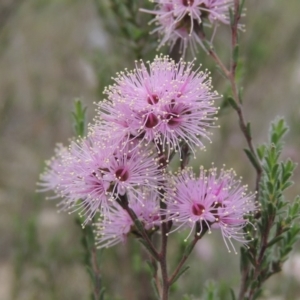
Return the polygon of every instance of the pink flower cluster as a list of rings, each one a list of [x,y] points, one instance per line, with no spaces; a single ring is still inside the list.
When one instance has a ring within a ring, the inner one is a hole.
[[[210,132],[206,130],[214,125],[215,117],[218,110],[214,105],[214,100],[219,98],[217,91],[212,92],[211,79],[207,71],[193,70],[194,64],[181,61],[177,64],[167,56],[158,56],[148,66],[142,61],[136,63],[136,68],[132,71],[121,72],[115,79],[115,84],[107,88],[104,92],[109,98],[99,103],[99,119],[95,126],[91,129],[96,135],[107,136],[108,140],[114,139],[117,143],[121,141],[126,144],[131,141],[138,140],[148,144],[154,142],[161,151],[169,153],[173,150],[178,151],[183,141],[194,151],[195,147],[205,147],[199,138],[209,139]],[[103,130],[108,127],[111,129],[104,134]]]
[[[241,186],[241,181],[236,179],[236,173],[232,170],[221,170],[218,176],[216,167],[205,171],[201,166],[199,177],[196,177],[192,170],[188,168],[170,178],[170,186],[172,187],[167,194],[165,201],[167,205],[165,212],[167,216],[167,220],[173,220],[176,230],[182,227],[191,229],[190,234],[196,229],[196,225],[199,224],[199,228],[196,234],[200,236],[204,229],[209,232],[213,229],[220,229],[227,248],[230,252],[229,244],[235,250],[231,240],[232,238],[241,242],[246,242],[242,229],[247,223],[244,217],[250,215],[255,209],[254,198],[255,194],[247,194],[247,186]]]
[[[96,224],[97,234],[97,243],[99,247],[109,247],[126,240],[129,234],[140,235],[126,209],[120,205],[121,198],[126,197],[127,204],[142,224],[147,232],[159,230],[161,223],[167,221],[173,223],[176,229],[190,227],[192,231],[198,223],[200,230],[199,235],[203,229],[218,228],[222,232],[226,245],[231,244],[230,237],[244,242],[241,230],[248,222],[244,217],[254,209],[253,196],[246,193],[246,188],[240,185],[239,181],[234,179],[234,171],[222,171],[218,176],[214,168],[206,172],[201,169],[200,177],[196,178],[192,171],[187,168],[178,174],[172,175],[168,172],[168,161],[177,152],[182,156],[182,147],[187,147],[194,153],[199,148],[204,148],[201,138],[209,140],[209,128],[214,127],[215,116],[219,109],[213,105],[219,94],[213,91],[208,71],[193,70],[194,64],[181,61],[176,63],[168,57],[160,56],[150,63],[136,62],[135,70],[118,73],[114,84],[104,91],[108,98],[98,104],[98,114],[95,124],[90,126],[87,137],[72,141],[68,147],[58,146],[54,157],[48,163],[39,183],[40,191],[54,190],[54,197],[63,199],[58,205],[61,211],[78,212],[83,219],[83,226],[99,217]]]
[[[181,48],[184,53],[189,45],[193,53],[197,52],[197,43],[204,48],[199,32],[203,30],[203,25],[211,26],[210,25],[216,26],[220,23],[226,24],[230,24],[229,13],[229,9],[233,7],[233,0],[153,0],[157,4],[155,10],[151,10],[141,9],[141,11],[155,15],[155,18],[150,23],[154,23],[158,26],[150,33],[154,33],[158,32],[161,37],[159,48],[169,42],[172,48],[178,39],[181,44]]]

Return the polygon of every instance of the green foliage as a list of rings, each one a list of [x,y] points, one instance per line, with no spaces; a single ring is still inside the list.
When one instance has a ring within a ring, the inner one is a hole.
[[[74,112],[73,110],[72,115],[74,123],[73,123],[75,134],[79,137],[83,137],[85,133],[85,123],[86,107],[84,107],[80,99],[75,99],[74,108]]]
[[[209,281],[205,284],[204,291],[203,299],[208,300],[220,300],[219,294],[218,291],[218,287],[214,281]]]
[[[151,4],[147,1],[116,0],[113,0],[108,2],[101,0],[95,0],[95,2],[99,15],[103,18],[107,31],[116,36],[122,37],[126,44],[126,48],[130,49],[133,54],[135,59],[145,58],[145,53],[154,49],[156,43],[151,43],[151,39],[149,36],[149,32],[150,28],[147,22],[150,18],[150,16],[139,11],[140,8],[150,8]],[[107,17],[108,14],[110,18]],[[110,21],[113,20],[113,23]]]
[[[276,273],[281,271],[282,264],[287,259],[295,244],[300,239],[300,226],[298,219],[300,212],[300,197],[291,202],[284,198],[284,191],[293,184],[291,177],[295,168],[295,164],[291,160],[281,161],[280,156],[283,146],[282,138],[289,129],[283,119],[279,119],[271,125],[269,144],[258,147],[257,152],[261,164],[263,168],[263,175],[260,184],[259,199],[259,208],[256,214],[251,221],[255,227],[248,225],[246,231],[252,238],[247,247],[241,249],[241,271],[244,282],[240,294],[239,300],[245,299],[251,300],[257,299],[262,293],[262,284],[271,276]]]
[[[95,238],[93,229],[91,225],[87,225],[86,227],[82,229],[82,235],[81,242],[84,250],[83,255],[83,262],[91,279],[93,287],[93,293],[91,293],[90,298],[92,300],[104,300],[105,293],[105,289],[102,284],[102,280],[99,267],[102,254],[102,251],[97,250],[95,243]],[[81,228],[81,223],[78,218],[76,221]]]
[[[181,276],[182,275],[191,267],[188,266],[186,266],[182,268],[170,283],[170,285],[174,284]]]

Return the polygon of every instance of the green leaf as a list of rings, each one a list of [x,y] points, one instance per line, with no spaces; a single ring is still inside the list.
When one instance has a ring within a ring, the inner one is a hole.
[[[273,182],[272,184],[269,180],[267,183],[268,192],[272,195],[274,192],[274,187]]]
[[[246,248],[242,247],[240,249],[240,269],[241,273],[245,270],[246,270],[249,264],[249,262],[248,258],[249,254]]]
[[[236,65],[238,63],[239,53],[239,46],[240,45],[236,44],[233,50],[233,60]]]
[[[88,266],[86,266],[86,269],[88,273],[89,274],[91,279],[92,279],[94,285],[95,283],[95,275],[93,270],[92,267]]]
[[[233,8],[229,8],[230,23],[232,27],[234,24],[234,13],[232,9]]]
[[[194,247],[193,243],[191,243],[187,245],[183,253],[183,256],[188,257],[191,253],[194,248]]]
[[[251,125],[248,121],[246,128],[247,132],[247,135],[251,137]]]
[[[283,191],[292,185],[293,185],[293,182],[291,181],[286,182],[283,186],[282,184],[281,189]]]
[[[183,268],[182,268],[174,278],[170,284],[171,285],[177,281],[180,277],[182,275],[191,267],[187,266]]]
[[[271,215],[275,215],[276,211],[276,209],[275,205],[271,202],[269,204],[268,202],[267,209],[268,215],[273,216]]]
[[[141,244],[143,244],[143,245],[153,257],[157,260],[159,260],[159,257],[158,256],[152,249],[144,239],[140,238],[138,239]]]
[[[83,107],[82,103],[80,99],[75,99],[74,107],[74,111],[72,112],[73,120],[74,124],[73,124],[75,132],[77,136],[81,137],[84,135],[85,129],[85,121],[86,107]]]
[[[243,7],[244,9],[245,0],[241,0],[240,3],[239,11],[239,15],[243,14],[242,13]]]
[[[224,79],[227,79],[227,77],[223,70],[222,69],[219,65],[216,65],[216,68],[217,70]],[[210,48],[206,49],[209,50],[209,49]]]
[[[283,239],[283,236],[281,235],[279,236],[278,236],[273,239],[269,242],[268,241],[267,247],[270,247],[277,243]]]
[[[100,295],[99,300],[104,300],[105,299],[105,295],[106,289],[103,287],[100,292]]]
[[[272,123],[271,128],[271,142],[275,144],[277,146],[279,146],[279,143],[282,138],[287,131],[288,131],[288,127],[284,119],[282,118]]]
[[[159,292],[157,287],[156,282],[154,278],[152,278],[151,283],[152,286],[155,294],[156,299],[158,300],[160,299]]]
[[[260,169],[260,166],[256,158],[253,154],[249,149],[244,149],[244,151],[246,154],[248,158],[252,164],[255,168],[256,169]]]
[[[266,146],[264,145],[262,145],[258,147],[257,150],[257,154],[260,160],[264,160],[263,159],[265,155]]]
[[[235,294],[232,288],[230,288],[231,299],[234,300],[236,300]]]
[[[139,232],[142,233],[145,231],[143,223],[137,218],[134,220],[134,223]]]
[[[148,266],[152,276],[154,276],[157,272],[157,265],[152,263],[151,261],[147,260],[146,262]]]
[[[234,108],[237,112],[239,109],[238,104],[236,102],[233,98],[229,96],[227,99],[228,103],[232,106],[233,110]]]
[[[273,178],[277,179],[279,176],[279,165],[278,163],[274,165],[272,169],[271,176]]]

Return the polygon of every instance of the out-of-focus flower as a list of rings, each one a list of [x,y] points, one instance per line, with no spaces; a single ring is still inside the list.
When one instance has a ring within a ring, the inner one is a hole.
[[[166,195],[166,202],[167,208],[165,212],[168,219],[173,221],[176,229],[183,228],[191,228],[190,235],[198,223],[199,228],[196,234],[200,235],[204,229],[209,231],[214,228],[221,230],[226,247],[230,252],[230,246],[235,250],[231,240],[232,238],[241,242],[247,242],[241,229],[249,223],[245,216],[249,215],[255,210],[254,197],[256,195],[247,193],[247,186],[241,186],[241,181],[236,179],[236,173],[232,170],[225,171],[223,168],[218,176],[216,168],[212,168],[206,171],[201,167],[199,178],[196,178],[191,169],[184,170],[176,176],[172,177],[172,181],[173,191]]]
[[[59,175],[64,169],[63,170],[62,160],[67,154],[68,156],[68,148],[63,146],[62,144],[57,144],[56,148],[55,149],[55,155],[50,160],[46,161],[46,167],[44,172],[40,177],[41,180],[37,183],[38,187],[38,192],[54,191],[57,194],[55,195],[59,194],[59,188],[61,181],[59,177]],[[57,198],[57,196],[55,196],[51,198]]]
[[[114,148],[109,145],[105,146],[99,142],[95,142],[90,138],[76,142],[72,142],[69,149],[61,148],[57,151],[57,156],[51,160],[46,170],[41,176],[41,180],[40,184],[43,191],[48,190],[53,190],[57,197],[63,198],[59,205],[61,210],[74,211],[78,211],[85,219],[84,225],[98,212],[105,216],[109,214],[110,207],[118,195],[123,195],[127,192],[131,192],[132,198],[139,192],[140,188],[150,188],[159,191],[161,185],[164,180],[163,172],[158,164],[158,158],[148,149],[139,145],[132,147],[128,146],[122,149]]]
[[[211,80],[208,71],[192,70],[194,64],[181,61],[177,64],[167,56],[159,56],[147,67],[142,61],[136,65],[136,69],[119,73],[115,80],[115,84],[107,88],[105,92],[108,96],[107,100],[99,103],[99,119],[93,130],[94,134],[100,128],[108,124],[116,129],[111,130],[112,135],[116,135],[126,144],[130,141],[139,140],[147,143],[154,142],[159,150],[171,152],[179,150],[182,142],[188,144],[192,151],[197,147],[204,148],[200,138],[209,139],[210,134],[207,129],[214,126],[215,116],[218,110],[214,105],[214,100],[218,98],[217,92],[212,92]]]
[[[210,24],[214,26],[218,25],[220,23],[229,24],[229,10],[233,5],[233,0],[154,0],[153,2],[157,4],[155,10],[149,10],[141,9],[141,11],[155,15],[155,17],[151,23],[155,22],[157,26],[151,33],[158,32],[161,37],[161,40],[158,48],[168,43],[173,47],[176,41],[179,40],[181,45],[181,50],[185,53],[187,47],[189,46],[193,53],[197,52],[197,44],[204,48],[200,35],[199,34],[203,29],[203,24]]]

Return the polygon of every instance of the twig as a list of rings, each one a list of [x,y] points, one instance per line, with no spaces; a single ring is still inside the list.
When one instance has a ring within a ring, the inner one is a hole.
[[[167,300],[168,298],[170,285],[169,284],[167,266],[167,244],[168,238],[167,234],[168,230],[168,226],[167,223],[163,222],[161,227],[162,229],[162,236],[161,251],[159,255],[159,261],[161,269],[162,279],[162,289],[163,287],[162,296],[162,300]]]
[[[256,171],[256,180],[255,189],[257,192],[257,198],[259,194],[259,184],[262,174],[262,168],[254,147],[251,134],[248,130],[243,111],[242,106],[241,100],[239,96],[238,91],[236,80],[236,73],[237,63],[232,57],[229,69],[226,67],[206,38],[204,32],[202,31],[198,33],[200,37],[206,44],[211,46],[207,49],[208,53],[216,63],[220,67],[224,74],[226,76],[230,83],[233,95],[233,99],[235,103],[235,109],[238,115],[240,128],[245,138],[250,151],[252,155],[255,159],[257,163],[254,167]],[[232,52],[238,44],[238,23],[240,19],[240,12],[239,0],[235,0],[234,5],[234,20],[231,27],[232,37],[231,44],[232,42]]]
[[[96,249],[96,247],[93,247],[91,253],[92,257],[91,258],[91,262],[95,278],[94,291],[94,296],[95,300],[100,299],[102,283],[100,270],[98,264]]]
[[[123,209],[127,211],[128,214],[134,223],[139,222],[139,221],[135,213],[129,206],[128,201],[126,193],[125,195],[118,195],[117,201]],[[147,233],[142,226],[140,227],[137,228],[137,229],[143,238],[150,250],[149,253],[156,259],[160,258],[159,257],[159,254],[155,248]]]
[[[170,287],[178,275],[184,264],[188,258],[190,254],[194,248],[196,244],[206,233],[208,229],[208,228],[206,225],[202,230],[200,234],[200,225],[198,222],[195,230],[195,233],[193,241],[186,247],[186,250],[189,249],[187,250],[189,251],[185,251],[183,256],[181,259],[181,260],[171,276],[169,280],[169,281]]]

